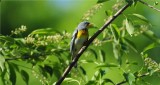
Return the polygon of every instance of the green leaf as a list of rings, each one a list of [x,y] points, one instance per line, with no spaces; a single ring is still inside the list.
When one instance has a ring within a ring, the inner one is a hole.
[[[114,85],[116,84],[110,79],[106,78],[102,80],[105,82],[103,82],[104,84],[109,82],[113,84]]]
[[[131,49],[137,53],[138,52],[137,49],[136,45],[130,40],[126,38],[124,38],[124,41],[128,47],[132,48]]]
[[[60,63],[54,63],[53,66],[54,66],[53,69],[53,75],[57,78],[59,78],[61,75],[61,70],[59,69],[61,69],[60,65],[61,67]]]
[[[142,20],[143,21],[148,23],[148,19],[143,16],[144,15],[137,14],[133,13],[135,14],[131,14],[138,18]]]
[[[97,85],[97,82],[95,80],[91,80],[89,81],[84,85]]]
[[[29,34],[32,35],[36,34],[40,34],[45,35],[43,34],[51,35],[52,33],[52,35],[56,33],[59,33],[54,31],[53,32],[53,28],[45,28],[43,29],[39,29],[35,30],[31,33]]]
[[[77,82],[78,84],[79,85],[80,85],[80,82],[78,80],[71,78],[65,78],[63,82],[66,83]],[[65,84],[64,83],[64,85],[65,85]],[[76,85],[77,85],[77,84],[76,83]]]
[[[87,50],[94,54],[95,58],[98,59],[98,56],[95,50],[93,49],[91,49]]]
[[[113,13],[114,12],[110,10],[106,10],[105,13],[107,16],[111,16]]]
[[[21,75],[23,80],[25,81],[26,85],[28,85],[29,80],[29,76],[27,72],[23,70],[21,70]]]
[[[124,73],[123,75],[128,83],[130,84],[128,85],[132,85],[133,81],[134,82],[136,77],[135,77],[133,73]]]
[[[155,35],[153,31],[149,30],[146,31],[142,34],[144,35],[155,42],[159,44],[160,44],[160,39]]]
[[[82,70],[83,75],[86,75],[86,73],[85,69],[81,66],[80,67],[81,72]]]
[[[99,80],[100,76],[100,71],[98,69],[98,72],[97,70],[91,80]]]
[[[99,53],[101,62],[105,62],[105,52],[103,50],[99,50]]]
[[[116,42],[119,38],[120,34],[120,32],[118,28],[115,24],[112,24],[111,26],[111,30],[114,37],[114,39]]]
[[[120,66],[114,63],[103,63],[105,64],[101,64],[97,66],[97,68],[106,67],[116,67]]]
[[[11,84],[14,85],[16,84],[16,80],[17,78],[16,73],[13,66],[12,65],[8,63],[10,72],[9,76],[9,80],[13,83]]]
[[[49,73],[50,75],[51,77],[53,73],[53,70],[51,66],[47,65],[44,66],[45,71]]]
[[[2,71],[3,72],[5,68],[4,66],[5,62],[5,58],[0,54],[0,67]]]
[[[101,77],[102,78],[106,73],[106,71],[101,69],[99,69]]]
[[[0,72],[0,78],[2,82],[0,82],[1,85],[7,85],[8,83],[8,78],[7,79],[7,82],[5,78],[7,74],[7,77],[8,77],[8,73],[8,69],[4,69],[4,71],[2,72]]]
[[[40,65],[38,67],[39,72],[45,77],[47,77],[47,73],[45,71],[44,67]]]
[[[130,22],[127,18],[126,21],[126,29],[127,31],[130,35],[131,37],[134,32],[134,27],[132,23],[131,24],[131,20]]]
[[[127,46],[125,42],[124,44],[124,40],[123,42],[122,37],[119,42],[120,42],[119,45],[120,43],[120,48],[121,50],[119,51],[123,50],[121,51],[126,51],[127,52],[128,51],[128,47]]]
[[[156,43],[152,43],[150,44],[143,49],[143,52],[145,52],[158,46],[157,45]]]
[[[149,68],[147,69],[150,76],[153,76],[151,75],[155,72],[153,68]]]
[[[98,0],[97,3],[102,3],[110,0]]]
[[[134,61],[134,62],[129,63],[133,65],[138,65],[138,62]]]
[[[116,42],[112,43],[113,45],[113,50],[114,56],[117,60],[120,65],[122,64],[122,59],[121,59],[123,52],[121,49],[121,47],[119,43],[114,43]]]
[[[97,63],[93,60],[80,60],[80,63]]]
[[[158,5],[158,4],[157,0],[154,4],[154,5]]]
[[[14,39],[8,36],[0,36],[0,40],[2,43],[2,41],[6,42],[7,41],[13,43],[14,41]]]

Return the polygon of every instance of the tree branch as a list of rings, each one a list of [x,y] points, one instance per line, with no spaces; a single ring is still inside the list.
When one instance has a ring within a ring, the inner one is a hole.
[[[127,4],[125,6],[121,8],[118,12],[114,14],[112,18],[111,18],[107,21],[105,23],[95,34],[91,37],[88,41],[80,50],[76,56],[76,58],[75,56],[71,64],[67,67],[62,75],[62,76],[56,83],[56,85],[60,85],[65,78],[71,70],[72,68],[78,60],[83,53],[93,41],[108,25],[112,23],[110,22],[113,22],[124,10],[130,6],[131,5]]]
[[[136,76],[136,78],[135,79],[144,77],[150,75],[150,73],[148,72],[146,73],[145,73],[141,75]],[[121,85],[128,82],[129,81],[123,80],[125,81],[122,81],[116,84],[117,85]],[[156,70],[153,71],[156,72],[160,71],[160,69],[156,69]]]
[[[141,0],[138,1],[145,5],[159,12],[160,12],[160,9],[158,9],[153,6],[152,6],[149,4]]]

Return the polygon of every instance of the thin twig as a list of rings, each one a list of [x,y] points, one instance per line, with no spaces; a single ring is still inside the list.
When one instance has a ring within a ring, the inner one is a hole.
[[[23,58],[6,58],[5,61],[16,60],[21,59]]]
[[[68,74],[72,68],[78,60],[83,53],[93,41],[108,25],[112,23],[110,22],[113,22],[124,10],[130,6],[131,5],[127,4],[125,6],[121,8],[118,12],[114,14],[114,16],[107,21],[106,22],[95,34],[91,37],[88,41],[80,50],[76,56],[76,58],[75,56],[72,62],[65,70],[62,76],[56,83],[56,85],[60,85],[65,78]]]
[[[135,80],[136,79],[141,78],[147,76],[151,74],[148,72],[146,73],[145,73],[141,75],[136,76]],[[125,83],[127,83],[127,81],[125,80],[123,81],[122,81],[116,84],[117,85],[121,85]],[[156,70],[153,71],[156,72],[160,71],[160,69],[156,69]]]
[[[159,12],[160,12],[160,9],[158,9],[151,5],[141,0],[138,1],[145,5]]]
[[[150,74],[148,73],[144,73],[146,74],[143,74],[139,76],[138,75],[135,79],[147,76]],[[120,82],[115,85],[121,85],[128,82],[129,81],[124,80]]]

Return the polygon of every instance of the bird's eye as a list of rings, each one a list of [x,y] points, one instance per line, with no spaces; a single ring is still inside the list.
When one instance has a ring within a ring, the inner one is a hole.
[[[90,23],[88,22],[84,23],[88,26]]]

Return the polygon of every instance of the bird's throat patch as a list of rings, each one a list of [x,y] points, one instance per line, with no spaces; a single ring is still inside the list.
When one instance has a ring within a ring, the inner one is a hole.
[[[77,36],[77,38],[86,37],[88,37],[88,30],[79,30]]]

